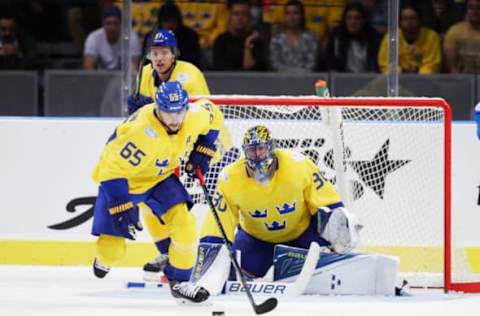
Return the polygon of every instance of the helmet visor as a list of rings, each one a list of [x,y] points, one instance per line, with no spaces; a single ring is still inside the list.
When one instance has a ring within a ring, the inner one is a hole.
[[[243,147],[246,159],[249,160],[256,162],[260,162],[270,157],[271,153],[271,144],[257,144],[253,145],[244,145]]]

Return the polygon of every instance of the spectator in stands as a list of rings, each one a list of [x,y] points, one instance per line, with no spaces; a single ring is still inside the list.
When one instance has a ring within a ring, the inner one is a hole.
[[[277,71],[292,72],[296,72],[313,71],[315,66],[315,61],[319,47],[319,44],[316,35],[305,27],[305,14],[303,4],[298,0],[289,0],[284,8],[284,13],[283,30],[277,34],[273,36],[270,42],[270,60],[272,69]]]
[[[218,36],[214,43],[213,56],[213,70],[229,70],[233,71],[238,70],[266,70],[266,49],[264,41],[258,32],[251,29],[250,20],[250,5],[248,0],[231,0],[228,5],[229,15],[228,31]]]
[[[374,29],[379,33],[383,35],[387,32],[388,22],[388,0],[355,0],[350,2],[356,2],[360,3],[364,6],[366,13],[367,11],[368,20],[373,29]]]
[[[168,29],[174,32],[177,40],[178,59],[189,62],[200,68],[201,52],[198,35],[193,29],[184,25],[182,15],[178,6],[172,2],[168,1],[163,5],[162,5],[158,11],[158,16],[157,27],[160,29]],[[143,48],[143,54],[148,50],[147,43],[151,42],[150,36],[156,32],[150,31],[145,38]]]
[[[6,13],[0,17],[0,69],[26,69],[30,68],[35,58],[35,48],[33,40],[26,35],[18,32],[16,20],[14,16]]]
[[[83,65],[84,69],[89,70],[97,69],[116,70],[121,69],[121,10],[115,6],[107,6],[103,8],[102,19],[103,26],[89,34],[86,41],[84,50]],[[133,69],[138,69],[139,61],[141,53],[141,49],[139,39],[136,33],[132,32],[130,39],[130,45],[132,60],[132,65]]]
[[[309,30],[314,32],[322,46],[325,46],[329,31],[339,24],[341,19],[344,8],[348,0],[301,0],[305,10],[305,27]],[[263,1],[263,21],[272,25],[272,33],[275,34],[282,29],[284,18],[284,7],[290,0],[270,0],[266,1]]]
[[[430,9],[426,17],[425,26],[426,26],[436,31],[440,35],[441,39],[443,39],[448,29],[456,22],[457,22],[452,0],[431,0]]]
[[[446,33],[444,41],[444,53],[446,60],[447,70],[452,73],[480,73],[480,0],[468,0],[466,3],[466,11],[465,20],[453,25]]]
[[[340,25],[332,30],[327,44],[326,55],[327,67],[329,71],[346,72],[378,72],[377,56],[381,38],[381,35],[370,26],[368,19],[367,13],[361,3],[349,3],[346,7],[343,14],[342,20]]]
[[[403,73],[413,73],[426,74],[439,73],[442,61],[441,56],[441,50],[440,37],[437,32],[422,26],[422,18],[420,10],[411,2],[407,2],[400,8],[400,17],[399,22],[400,26],[399,39],[399,71]],[[378,59],[380,70],[384,73],[388,72],[388,33],[383,38],[380,48]]]

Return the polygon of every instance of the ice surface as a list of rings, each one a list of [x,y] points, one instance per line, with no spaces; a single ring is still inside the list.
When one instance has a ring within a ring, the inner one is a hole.
[[[50,267],[28,266],[0,266],[0,316],[19,315],[38,316],[42,315],[59,316],[81,315],[86,316],[100,315],[111,316],[143,316],[154,315],[159,316],[212,315],[212,311],[225,311],[225,316],[242,315],[255,315],[246,298],[242,296],[228,296],[212,297],[210,305],[194,306],[180,306],[171,297],[167,288],[155,289],[127,289],[124,284],[129,281],[141,281],[142,272],[140,268],[114,268],[105,279],[99,280],[94,277],[90,267]],[[443,294],[442,292],[416,291],[412,297],[373,297],[351,296],[305,296],[294,298],[279,298],[279,306],[267,315],[290,315],[295,316],[310,315],[333,316],[343,315],[356,316],[409,316],[480,315],[480,295],[472,294]],[[257,303],[266,300],[265,296],[256,298]]]

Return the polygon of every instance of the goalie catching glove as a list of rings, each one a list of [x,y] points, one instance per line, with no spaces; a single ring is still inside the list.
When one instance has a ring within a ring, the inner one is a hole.
[[[211,131],[206,135],[200,135],[197,140],[186,164],[185,168],[187,173],[191,176],[195,176],[195,171],[198,167],[200,169],[203,175],[205,175],[209,168],[209,165],[211,160],[215,154],[216,150],[215,141],[219,131]]]
[[[357,246],[359,239],[359,231],[364,227],[360,223],[356,215],[350,212],[345,207],[338,207],[333,210],[327,207],[322,207],[317,211],[318,221],[318,231],[321,237],[328,241],[330,243],[330,247],[335,253],[344,254],[352,251]]]

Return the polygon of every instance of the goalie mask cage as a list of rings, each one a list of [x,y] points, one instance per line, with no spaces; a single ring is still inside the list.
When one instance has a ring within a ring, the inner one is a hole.
[[[232,137],[233,148],[218,148],[224,152],[223,159],[212,166],[206,176],[207,186],[213,195],[217,177],[222,168],[242,155],[241,146],[243,135],[247,128],[257,124],[264,124],[270,129],[277,148],[289,148],[303,153],[317,164],[324,177],[334,183],[349,210],[357,214],[364,226],[357,251],[397,256],[400,260],[400,271],[412,287],[424,287],[443,288],[447,291],[480,292],[480,274],[470,253],[471,245],[462,243],[461,228],[451,232],[451,227],[458,227],[458,214],[452,217],[450,188],[451,140],[451,109],[444,99],[436,98],[334,98],[300,97],[226,96],[213,96],[208,99],[220,106],[225,117],[225,124]],[[196,191],[191,180],[185,179],[196,201],[202,200],[202,195]]]

